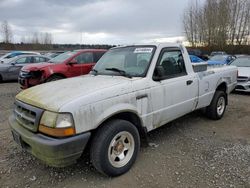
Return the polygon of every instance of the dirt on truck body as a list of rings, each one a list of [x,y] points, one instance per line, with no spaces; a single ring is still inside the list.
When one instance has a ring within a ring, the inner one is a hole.
[[[250,170],[249,166],[250,162],[250,128],[249,124],[250,120],[250,94],[236,93],[229,95],[229,103],[226,114],[222,120],[214,122],[201,115],[200,112],[194,112],[153,132],[149,133],[148,137],[150,146],[141,148],[141,153],[132,169],[126,174],[120,177],[112,179],[100,176],[97,172],[90,164],[88,157],[83,156],[80,161],[76,164],[66,168],[55,168],[49,167],[38,160],[28,153],[22,150],[14,143],[8,123],[8,117],[12,113],[14,97],[20,90],[18,84],[14,83],[0,83],[0,90],[0,187],[6,188],[19,187],[53,187],[57,188],[66,187],[106,187],[119,187],[123,188],[128,187],[187,187],[220,187],[224,188],[233,187],[237,188],[239,187],[246,188],[250,187]]]

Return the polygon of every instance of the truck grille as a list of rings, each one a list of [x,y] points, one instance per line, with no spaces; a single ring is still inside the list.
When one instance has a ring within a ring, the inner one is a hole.
[[[15,105],[14,112],[15,118],[18,123],[24,127],[34,132],[36,132],[38,129],[39,122],[41,118],[41,116],[43,112],[43,110],[39,108],[37,108],[33,106],[23,103],[19,101],[15,101]]]
[[[238,76],[237,81],[240,82],[247,82],[248,81],[248,77]]]

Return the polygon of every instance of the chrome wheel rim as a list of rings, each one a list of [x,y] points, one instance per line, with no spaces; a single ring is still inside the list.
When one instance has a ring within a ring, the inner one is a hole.
[[[112,140],[109,146],[108,153],[108,157],[109,161],[114,167],[119,168],[125,166],[131,159],[133,155],[135,147],[135,142],[133,137],[130,133],[126,131],[121,131],[123,132],[119,132]]]
[[[222,115],[225,109],[225,98],[224,97],[220,97],[218,100],[217,105],[217,113],[220,117]]]

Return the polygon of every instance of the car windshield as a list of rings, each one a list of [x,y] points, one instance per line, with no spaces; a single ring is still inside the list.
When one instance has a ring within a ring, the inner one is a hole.
[[[110,50],[102,56],[102,58],[98,61],[93,70],[93,74],[112,75],[116,75],[130,77],[140,77],[145,76],[155,50],[155,46],[128,46],[130,47],[125,47],[115,48]]]
[[[219,51],[217,52],[213,52],[212,51],[211,56],[219,55],[222,55],[226,53],[224,52]]]
[[[234,65],[238,67],[250,67],[250,57],[243,57],[245,58],[241,57],[243,58],[239,58],[233,61],[230,65]]]
[[[74,55],[78,53],[77,51],[70,51],[63,53],[59,55],[54,58],[53,58],[48,62],[51,63],[59,63],[57,64],[61,63],[70,58]]]
[[[19,55],[21,55],[21,53],[10,53],[10,54],[5,56],[4,59],[9,59],[15,57]]]
[[[226,56],[221,55],[217,55],[212,57],[209,59],[212,61],[223,61],[228,57]]]

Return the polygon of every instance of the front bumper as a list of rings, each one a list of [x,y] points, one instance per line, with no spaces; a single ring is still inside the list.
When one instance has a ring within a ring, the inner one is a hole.
[[[21,87],[21,89],[26,89],[33,86],[43,83],[45,81],[42,78],[42,73],[40,71],[32,72],[20,71],[19,78],[18,76],[18,81]]]
[[[47,164],[51,166],[58,167],[62,167],[70,165],[76,162],[76,160],[80,158],[87,144],[91,134],[92,133],[88,132],[74,136],[65,138],[54,138],[44,135],[40,133],[35,133],[30,131],[18,124],[13,114],[9,119],[9,123],[11,127],[11,131],[14,139],[21,147],[39,159],[43,161]]]
[[[20,85],[21,89],[27,89],[29,87],[28,84],[28,78],[24,78],[18,77],[18,82]]]
[[[250,92],[250,81],[246,82],[243,83],[239,82],[238,82],[236,87],[235,90],[237,91]]]

